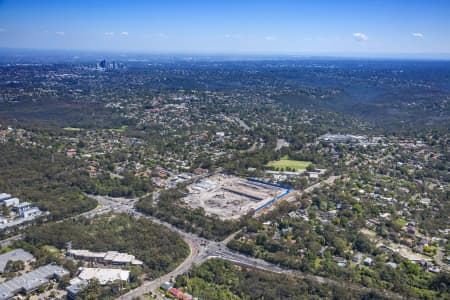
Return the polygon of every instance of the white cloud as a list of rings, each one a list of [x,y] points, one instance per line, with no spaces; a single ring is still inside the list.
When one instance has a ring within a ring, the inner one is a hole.
[[[368,40],[368,36],[363,33],[353,33],[353,35],[354,39],[360,42],[366,41]]]
[[[114,36],[114,32],[105,32],[104,34],[107,36]]]
[[[130,34],[126,31],[122,31],[124,32],[119,33],[124,36],[128,36]]]
[[[267,36],[263,38],[267,41],[274,41],[278,40],[278,38],[274,36]]]
[[[58,31],[54,33],[57,35],[60,36],[65,36],[65,32],[61,31]]]
[[[150,39],[164,39],[170,37],[165,33],[159,32],[161,33],[146,33],[142,35],[143,38]]]
[[[412,36],[418,38],[423,38],[424,37],[423,33],[418,32],[414,32],[413,34],[412,32]]]
[[[227,39],[241,39],[242,37],[242,35],[238,34],[226,34],[223,36]]]

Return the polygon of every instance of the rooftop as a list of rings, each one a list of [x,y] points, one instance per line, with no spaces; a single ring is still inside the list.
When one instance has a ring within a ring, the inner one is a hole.
[[[104,260],[106,262],[121,264],[127,264],[140,265],[144,263],[141,261],[136,259],[134,255],[132,255],[125,253],[121,253],[117,251],[99,252],[95,252],[87,250],[82,250],[72,249],[67,253],[74,256],[79,257]]]
[[[3,200],[11,198],[11,195],[6,193],[0,193],[0,201],[4,201]]]
[[[81,280],[88,280],[95,279],[99,280],[100,284],[106,284],[112,282],[116,280],[127,281],[130,275],[130,271],[118,269],[91,268],[80,268],[81,272],[78,276]]]
[[[0,255],[0,273],[3,273],[7,264],[8,261],[22,261],[26,262],[34,259],[33,255],[26,251],[22,249],[16,249],[9,252]]]
[[[7,281],[0,284],[0,300],[4,299],[8,299],[12,297],[21,291],[31,291],[42,285],[47,284],[51,278],[56,277],[61,277],[65,275],[69,274],[69,272],[63,268],[54,264],[50,264],[45,266],[38,268],[30,272]]]

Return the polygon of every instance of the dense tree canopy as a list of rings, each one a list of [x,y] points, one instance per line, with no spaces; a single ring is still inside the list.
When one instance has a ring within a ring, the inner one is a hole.
[[[81,164],[77,161],[68,159],[64,155],[52,152],[48,150],[32,148],[28,149],[18,146],[13,143],[6,143],[1,145],[0,152],[0,192],[6,192],[21,199],[21,201],[31,201],[37,205],[42,209],[50,211],[52,218],[57,219],[77,214],[91,209],[96,206],[96,201],[85,196],[75,182],[78,178],[88,176],[80,171]]]
[[[37,228],[31,228],[27,230],[26,237],[27,241],[35,245],[52,245],[63,249],[68,241],[72,241],[74,249],[86,249],[94,251],[108,251],[112,250],[129,253],[134,255],[145,263],[145,268],[150,272],[150,276],[165,273],[174,268],[188,255],[189,250],[187,245],[177,233],[172,232],[163,226],[155,224],[148,220],[143,218],[137,219],[127,215],[122,214],[120,215],[110,215],[99,217],[95,219],[81,219],[74,221],[70,220],[58,223],[47,224]]]

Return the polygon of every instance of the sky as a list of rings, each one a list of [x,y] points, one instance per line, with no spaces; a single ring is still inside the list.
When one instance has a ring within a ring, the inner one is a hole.
[[[271,0],[211,0],[207,1],[193,0],[130,0],[126,1],[112,0],[105,1],[95,0],[0,0],[0,48],[57,49],[162,53],[261,54],[364,55],[368,56],[387,55],[395,56],[421,54],[434,55],[450,54],[450,0],[309,0]]]

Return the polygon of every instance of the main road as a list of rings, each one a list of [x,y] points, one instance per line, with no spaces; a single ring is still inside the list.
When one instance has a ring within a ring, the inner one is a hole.
[[[301,279],[309,279],[321,283],[344,287],[347,289],[357,291],[371,291],[371,289],[359,285],[346,282],[342,282],[320,276],[316,276],[285,268],[275,264],[270,263],[264,260],[248,256],[233,250],[227,248],[226,244],[236,233],[233,234],[228,238],[221,242],[212,241],[200,237],[194,234],[186,232],[166,222],[160,220],[154,217],[137,211],[134,207],[136,199],[125,202],[119,204],[112,200],[106,198],[101,201],[102,205],[109,203],[113,206],[116,212],[130,214],[137,218],[146,218],[157,224],[162,225],[178,233],[190,247],[190,254],[176,269],[167,274],[153,280],[147,280],[140,286],[119,297],[118,299],[125,300],[136,299],[145,294],[151,294],[158,295],[157,291],[161,283],[176,278],[176,276],[187,273],[189,269],[195,265],[199,265],[212,258],[218,258],[230,261],[241,266],[258,269],[291,276]],[[401,299],[402,297],[398,294],[386,291],[380,291],[386,296],[392,299]]]
[[[178,267],[169,273],[153,280],[145,280],[142,285],[117,298],[123,300],[136,299],[145,294],[149,293],[157,295],[157,291],[161,283],[176,278],[176,276],[187,273],[189,269],[195,265],[199,265],[212,258],[218,258],[230,261],[238,265],[296,277],[300,279],[309,279],[321,283],[343,287],[350,290],[359,291],[370,291],[370,289],[357,284],[338,281],[324,277],[307,274],[295,270],[287,269],[260,259],[244,255],[236,251],[230,249],[225,245],[238,233],[235,233],[221,242],[212,241],[200,237],[194,234],[186,232],[168,223],[146,214],[141,213],[135,209],[135,203],[140,199],[115,199],[103,196],[89,196],[96,199],[99,204],[97,208],[72,218],[82,217],[91,218],[103,214],[111,212],[122,213],[126,213],[137,218],[146,218],[157,224],[162,225],[178,233],[188,245],[190,249],[190,254]],[[379,291],[387,297],[393,299],[402,299],[401,295],[387,291]],[[18,235],[6,240],[0,242],[7,243],[13,240],[21,239],[23,235]]]

